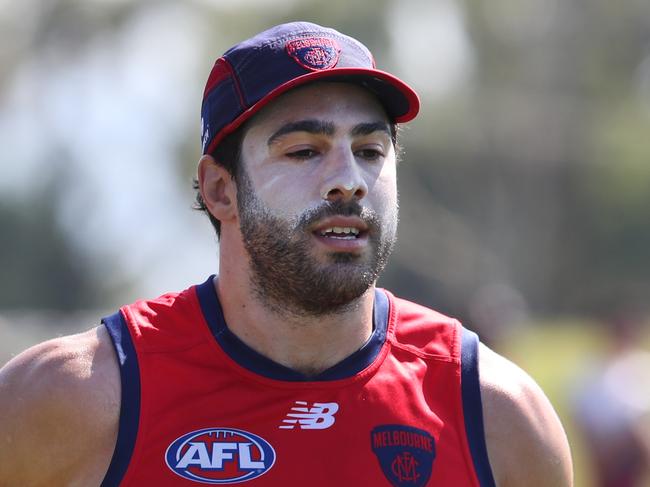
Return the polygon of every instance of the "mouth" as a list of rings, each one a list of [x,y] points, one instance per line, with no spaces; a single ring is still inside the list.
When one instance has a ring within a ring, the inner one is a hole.
[[[334,226],[319,230],[315,233],[321,237],[344,240],[355,240],[361,237],[363,233],[359,228],[353,227],[346,227]]]
[[[324,220],[313,230],[313,234],[320,243],[325,245],[329,251],[340,252],[358,252],[365,248],[368,244],[369,227],[364,221],[357,217],[335,217]]]

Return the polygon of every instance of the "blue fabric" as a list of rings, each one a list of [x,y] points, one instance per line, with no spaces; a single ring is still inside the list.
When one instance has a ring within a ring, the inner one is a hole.
[[[478,347],[479,343],[478,336],[463,327],[462,331],[461,354],[461,378],[462,398],[466,432],[475,470],[481,487],[496,487],[488,457],[484,428],[478,362]]]
[[[384,106],[390,119],[396,122],[405,122],[415,117],[419,107],[418,97],[412,89],[392,75],[376,69],[372,54],[362,43],[333,29],[306,22],[292,22],[276,26],[238,44],[230,49],[216,62],[208,82],[209,89],[204,94],[202,110],[203,129],[202,133],[203,153],[213,152],[216,146],[226,134],[223,129],[234,122],[238,126],[281,92],[307,82],[319,80],[343,81],[362,85],[376,95]],[[213,85],[211,80],[214,74],[220,81]],[[221,77],[225,69],[231,73],[227,76]],[[237,127],[229,126],[229,133]]]
[[[373,59],[366,47],[356,40],[332,29],[305,22],[294,22],[273,27],[230,49],[224,54],[224,58],[228,59],[238,78],[246,104],[250,107],[274,89],[302,75],[309,74],[312,70],[294,60],[287,50],[287,42],[296,39],[323,39],[332,40],[340,46],[340,57],[334,67],[339,68],[347,67],[373,69]]]
[[[203,152],[207,149],[208,145],[214,134],[219,133],[225,126],[231,122],[248,107],[241,106],[239,94],[236,92],[235,82],[232,77],[228,77],[212,89],[203,101],[202,110],[202,119],[204,127],[208,134],[206,139],[203,143]]]
[[[118,487],[124,476],[129,465],[135,444],[139,425],[140,405],[140,375],[136,352],[124,318],[121,313],[117,312],[101,321],[107,329],[114,345],[120,369],[121,385],[121,405],[119,421],[119,431],[115,449],[107,472],[100,487]]]
[[[197,286],[197,293],[204,316],[215,338],[224,351],[234,360],[243,367],[253,372],[268,378],[286,381],[324,381],[337,380],[351,377],[364,369],[372,363],[379,353],[385,341],[388,321],[389,302],[385,293],[379,290],[375,290],[375,300],[373,314],[374,330],[371,336],[364,346],[342,361],[318,375],[310,377],[277,363],[253,350],[243,342],[228,329],[213,283],[213,275],[208,280]]]

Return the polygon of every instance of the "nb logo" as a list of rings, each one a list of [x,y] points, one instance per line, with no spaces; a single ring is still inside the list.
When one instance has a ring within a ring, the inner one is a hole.
[[[301,429],[327,429],[335,423],[335,415],[339,408],[338,403],[312,403],[311,407],[308,402],[302,401],[296,401],[294,406],[286,416],[279,428],[282,429],[293,429],[297,426]]]

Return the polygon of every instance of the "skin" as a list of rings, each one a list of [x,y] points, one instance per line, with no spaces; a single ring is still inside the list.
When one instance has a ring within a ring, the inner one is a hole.
[[[120,399],[119,369],[107,332],[100,326],[85,333],[44,342],[20,354],[0,370],[0,487],[85,486],[99,485],[108,466],[116,440]],[[349,85],[323,83],[291,91],[256,115],[243,141],[243,158],[255,192],[269,209],[289,220],[326,199],[357,199],[388,221],[397,204],[395,152],[389,137],[382,129],[364,135],[354,134],[354,126],[387,120],[381,106],[361,88]],[[253,292],[250,263],[240,234],[236,184],[227,172],[207,155],[199,162],[199,178],[202,195],[210,212],[222,221],[220,275],[215,285],[231,330],[248,345],[277,362],[307,374],[314,374],[333,366],[359,348],[372,333],[373,286],[338,313],[311,317],[279,309]],[[532,379],[515,365],[481,345],[479,363],[488,453],[498,487],[561,487],[573,485],[570,452],[565,433],[549,401]],[[333,272],[331,252],[351,252],[358,261],[371,258],[371,244],[329,242],[314,235],[311,257]],[[287,122],[310,119],[332,122],[335,130],[327,134],[294,130],[267,142]],[[334,225],[362,225],[358,220],[317,222],[316,229]]]
[[[262,112],[244,138],[242,150],[243,160],[255,191],[270,210],[288,220],[296,217],[306,209],[314,208],[327,199],[362,200],[366,206],[385,216],[397,203],[395,155],[389,134],[383,130],[360,136],[351,136],[352,130],[360,124],[382,122],[387,125],[386,115],[380,105],[364,91],[353,86],[334,84],[297,90]],[[284,365],[308,374],[324,370],[337,363],[359,348],[369,337],[372,331],[373,292],[372,287],[347,308],[336,313],[314,316],[305,316],[279,310],[262,301],[253,290],[247,254],[243,248],[236,205],[236,188],[227,172],[204,156],[199,165],[199,175],[204,200],[212,214],[221,220],[222,230],[220,254],[238,257],[220,260],[220,273],[217,290],[229,326],[245,343],[261,353]],[[291,132],[268,142],[279,129],[292,121],[313,119],[316,112],[323,121],[337,120],[335,135]],[[314,236],[312,256],[328,271],[337,272],[327,254],[343,243],[337,240],[325,245]],[[339,217],[318,222],[318,228],[340,225],[363,226],[357,219]],[[349,251],[363,260],[370,260],[370,245],[366,244]],[[354,95],[342,96],[351,89]],[[301,114],[295,110],[298,106],[302,107]]]

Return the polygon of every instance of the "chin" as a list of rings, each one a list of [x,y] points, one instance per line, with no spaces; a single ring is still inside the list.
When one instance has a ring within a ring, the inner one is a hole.
[[[328,255],[329,260],[333,263],[338,264],[342,264],[361,263],[362,259],[361,255],[355,253],[343,252],[333,252]]]

